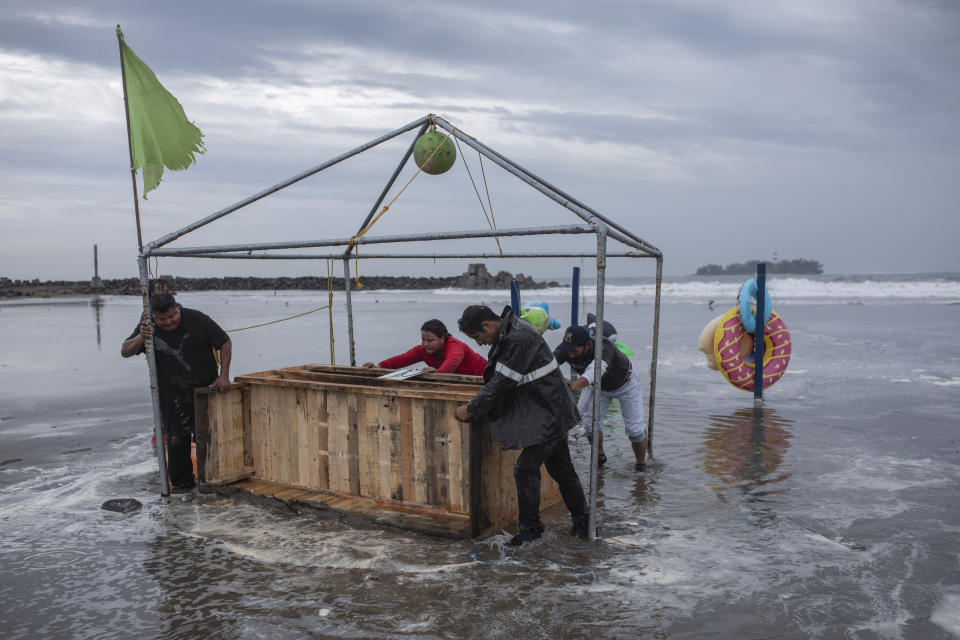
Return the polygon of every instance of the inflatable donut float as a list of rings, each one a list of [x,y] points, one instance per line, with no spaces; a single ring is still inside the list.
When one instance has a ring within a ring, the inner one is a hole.
[[[719,369],[714,347],[714,338],[717,327],[725,315],[720,315],[713,319],[704,327],[698,340],[698,348],[706,357],[706,364],[708,368],[715,371]]]
[[[733,386],[746,391],[753,391],[755,366],[752,357],[753,337],[746,330],[740,318],[740,310],[738,305],[723,315],[714,333],[714,350],[717,363],[722,374]],[[771,311],[770,319],[764,327],[763,389],[775,383],[785,372],[789,362],[791,353],[791,338],[783,320],[775,311]]]

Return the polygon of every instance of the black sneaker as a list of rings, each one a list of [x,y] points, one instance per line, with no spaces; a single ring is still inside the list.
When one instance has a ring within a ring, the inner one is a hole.
[[[648,466],[644,463],[636,463],[635,466],[635,472],[640,473],[642,473],[646,471],[647,467]]]
[[[523,527],[509,542],[507,545],[517,547],[533,541],[540,538],[543,531],[543,527],[529,528]]]
[[[604,466],[607,461],[607,457],[605,453],[599,453],[598,458],[598,468]]]
[[[581,539],[585,539],[589,538],[589,521],[587,517],[573,517],[573,524],[570,530],[570,535]]]

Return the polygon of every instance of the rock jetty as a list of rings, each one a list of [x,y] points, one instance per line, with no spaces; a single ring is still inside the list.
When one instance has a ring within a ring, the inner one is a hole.
[[[477,289],[508,289],[511,280],[519,280],[522,289],[538,289],[561,286],[556,282],[535,282],[532,277],[519,273],[515,276],[502,270],[495,275],[490,274],[484,263],[470,264],[466,272],[458,276],[443,277],[387,276],[359,275],[364,289],[373,290],[383,289],[416,290],[446,288]],[[140,295],[139,281],[135,278],[119,279],[101,279],[99,283],[90,281],[67,281],[13,280],[0,276],[0,298],[41,297],[108,294],[117,295]],[[175,292],[235,290],[326,290],[328,280],[324,277],[311,276],[291,277],[234,277],[188,278],[169,275],[159,276],[167,280]],[[334,290],[344,290],[343,278],[333,278]],[[356,287],[351,279],[351,286],[355,291]]]

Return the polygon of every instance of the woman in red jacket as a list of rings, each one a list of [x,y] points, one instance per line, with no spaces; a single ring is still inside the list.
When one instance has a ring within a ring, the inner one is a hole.
[[[421,328],[421,344],[402,354],[388,358],[376,365],[372,362],[365,362],[362,367],[403,368],[422,361],[429,365],[422,370],[427,373],[434,372],[481,376],[486,366],[486,360],[463,343],[450,335],[442,321],[435,319],[425,321]]]

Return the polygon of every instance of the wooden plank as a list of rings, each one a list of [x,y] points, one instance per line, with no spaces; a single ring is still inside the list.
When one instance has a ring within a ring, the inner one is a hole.
[[[208,463],[213,460],[214,469],[211,474],[208,468],[208,475],[213,479],[235,474],[244,467],[243,415],[243,389],[232,389],[225,393],[212,393],[207,396],[209,405],[208,414],[211,418],[210,445],[215,453],[207,456]]]
[[[258,385],[260,392],[260,400],[258,407],[260,414],[261,457],[260,462],[260,478],[275,483],[278,479],[273,471],[274,467],[275,434],[273,430],[271,405],[276,392],[275,388],[263,385]]]
[[[211,455],[210,444],[210,426],[208,394],[200,393],[194,393],[195,423],[195,433],[198,483],[206,483],[207,473],[207,458]]]
[[[270,460],[271,478],[272,482],[284,483],[288,482],[285,472],[284,458],[289,446],[288,441],[288,436],[285,426],[289,424],[290,414],[290,409],[287,402],[288,394],[295,390],[279,387],[272,387],[269,396],[269,422]]]
[[[348,432],[347,453],[349,493],[353,495],[360,495],[360,478],[359,437],[360,426],[359,417],[359,401],[360,397],[356,394],[347,394],[347,426]]]
[[[435,408],[435,439],[433,455],[435,459],[438,495],[436,502],[430,503],[450,509],[451,503],[451,494],[458,482],[454,480],[451,470],[451,450],[453,445],[454,433],[459,431],[459,423],[455,420],[454,415],[457,403],[448,401],[441,403],[432,403]]]
[[[325,382],[290,379],[285,379],[279,376],[263,377],[244,375],[236,378],[249,384],[289,388],[300,387],[304,388],[327,389],[346,392],[352,392],[362,395],[394,395],[400,397],[423,398],[445,400],[468,401],[474,397],[475,392],[451,391],[420,391],[408,388],[380,388],[368,386],[350,385],[343,385],[332,381]]]
[[[289,417],[284,422],[284,428],[288,432],[287,441],[288,448],[285,453],[287,468],[287,483],[297,486],[306,486],[301,467],[301,454],[305,447],[304,423],[308,420],[306,402],[307,389],[294,389],[287,393],[287,411],[283,414]]]
[[[230,475],[218,478],[218,479],[205,483],[207,484],[217,486],[223,486],[233,484],[250,478],[252,474],[248,471],[244,472],[240,472]]]
[[[380,408],[385,398],[374,396],[364,396],[358,400],[358,443],[357,476],[359,488],[358,495],[373,498],[379,497],[379,422]]]
[[[425,449],[426,449],[425,432],[424,403],[422,399],[416,399],[411,402],[412,418],[413,491],[412,500],[419,505],[427,504],[427,487]]]
[[[309,472],[309,460],[312,455],[307,448],[307,441],[309,437],[306,432],[309,419],[309,410],[307,406],[307,397],[310,390],[298,388],[290,391],[291,402],[289,418],[286,424],[289,434],[289,443],[290,448],[287,453],[291,465],[288,483],[299,487],[308,487],[306,476]]]
[[[283,436],[281,441],[283,445],[280,449],[281,478],[284,483],[296,486],[302,486],[302,481],[300,477],[300,460],[299,451],[301,447],[300,436],[300,423],[303,418],[301,414],[302,408],[300,403],[305,389],[287,389],[282,395],[282,400],[278,414],[279,422],[278,427]]]
[[[352,367],[346,366],[309,364],[278,370],[282,372],[297,371],[295,370],[345,374],[370,377],[378,377],[393,370],[389,369]],[[454,383],[475,384],[478,388],[483,382],[482,376],[445,373],[420,374],[417,379],[423,380]]]
[[[328,392],[324,390],[316,390],[318,423],[317,424],[318,468],[318,489],[330,489],[330,482],[329,423],[328,400]]]
[[[227,433],[231,425],[229,411],[227,411],[222,397],[218,394],[211,394],[207,396],[208,409],[207,413],[210,420],[210,439],[211,455],[207,456],[208,474],[212,479],[217,479],[223,476],[225,472],[224,467],[228,458],[227,445]]]
[[[461,435],[463,425],[456,420],[455,413],[458,403],[446,403],[446,419],[448,430],[449,444],[446,449],[446,455],[448,479],[448,506],[451,511],[462,513],[466,513],[465,496],[466,483],[464,482],[462,461],[463,457],[463,448]]]
[[[500,479],[501,471],[500,460],[493,450],[494,445],[491,440],[489,427],[485,421],[481,430],[479,455],[481,459],[480,467],[484,470],[481,478],[482,484],[481,488],[482,518],[487,520],[493,527],[499,520],[498,506],[500,499]]]
[[[439,403],[429,403],[423,402],[424,441],[423,452],[425,485],[426,489],[425,504],[433,506],[441,506],[445,503],[446,486],[440,486],[445,480],[442,476],[442,457],[443,441],[442,420],[443,416],[442,407]]]
[[[260,433],[261,430],[259,426],[262,412],[260,402],[263,391],[259,385],[250,385],[248,394],[250,407],[248,420],[249,422],[249,439],[250,464],[256,471],[253,478],[259,479],[263,477],[263,470],[261,444],[262,437]]]
[[[270,445],[268,440],[271,436],[269,432],[269,415],[268,404],[271,388],[266,386],[257,384],[251,387],[251,418],[252,454],[254,465],[257,470],[256,477],[262,480],[272,480],[270,473]]]
[[[278,482],[280,478],[277,469],[277,462],[276,458],[278,445],[276,428],[277,416],[276,406],[278,397],[281,391],[274,387],[264,386],[263,401],[264,421],[263,425],[264,447],[264,457],[262,462],[264,466],[263,478],[272,482]]]
[[[316,492],[253,480],[243,480],[229,487],[219,487],[215,489],[227,495],[247,494],[281,500],[289,504],[302,504],[336,512],[355,515],[370,520],[375,523],[444,537],[465,538],[470,536],[469,518],[463,514],[454,514],[438,509],[415,505],[405,505],[356,497],[342,496],[325,492]]]
[[[399,423],[397,398],[389,396],[379,403],[378,421],[378,447],[377,472],[378,486],[377,497],[383,499],[393,499],[393,485],[395,477],[399,477],[399,466],[395,475],[393,467],[394,460],[399,461],[399,457],[395,458],[393,450],[394,440],[393,434]]]
[[[207,412],[210,422],[210,455],[206,456],[207,466],[207,476],[212,480],[220,479],[226,472],[225,467],[228,457],[228,433],[232,423],[229,411],[222,395],[218,394],[208,394],[206,398],[208,406]]]
[[[469,423],[469,483],[468,487],[469,497],[469,511],[471,536],[478,536],[483,529],[489,524],[489,519],[484,517],[482,467],[482,430],[485,424],[480,421],[474,420]]]
[[[314,490],[320,488],[318,426],[319,421],[318,406],[319,396],[322,392],[314,390],[297,389],[297,441],[298,485]]]
[[[395,499],[407,501],[413,501],[415,495],[413,427],[413,420],[412,411],[413,400],[409,398],[398,398],[400,427],[400,444],[401,482],[395,494]]]
[[[516,460],[519,455],[519,451],[504,451],[499,443],[493,442],[488,425],[484,430],[483,462],[485,486],[483,501],[486,515],[489,519],[491,527],[499,528],[517,520],[517,507],[516,484],[513,470]]]
[[[243,418],[242,395],[245,390],[240,386],[225,393],[214,393],[204,388],[195,392],[197,414],[198,474],[204,482],[212,482],[225,475],[235,473],[243,467],[243,434],[242,430]]]
[[[251,467],[255,467],[253,455],[253,443],[251,413],[251,389],[249,385],[245,385],[241,388],[242,398],[243,432],[244,466]]]
[[[296,392],[292,389],[273,387],[270,393],[269,422],[269,430],[271,446],[271,480],[278,483],[289,484],[289,479],[287,475],[286,455],[289,450],[289,435],[286,428],[292,417],[290,405],[288,401],[290,393]]]
[[[347,402],[347,394],[341,392],[327,391],[327,398],[328,417],[329,486],[330,490],[337,493],[347,493],[349,489],[349,467],[347,463],[348,429]]]
[[[421,377],[401,380],[355,375],[297,370],[279,372],[279,378],[286,380],[295,380],[333,383],[344,385],[397,389],[414,389],[420,391],[432,390],[445,391],[462,391],[466,393],[476,393],[480,386],[474,384],[467,384],[455,382],[427,381]]]

